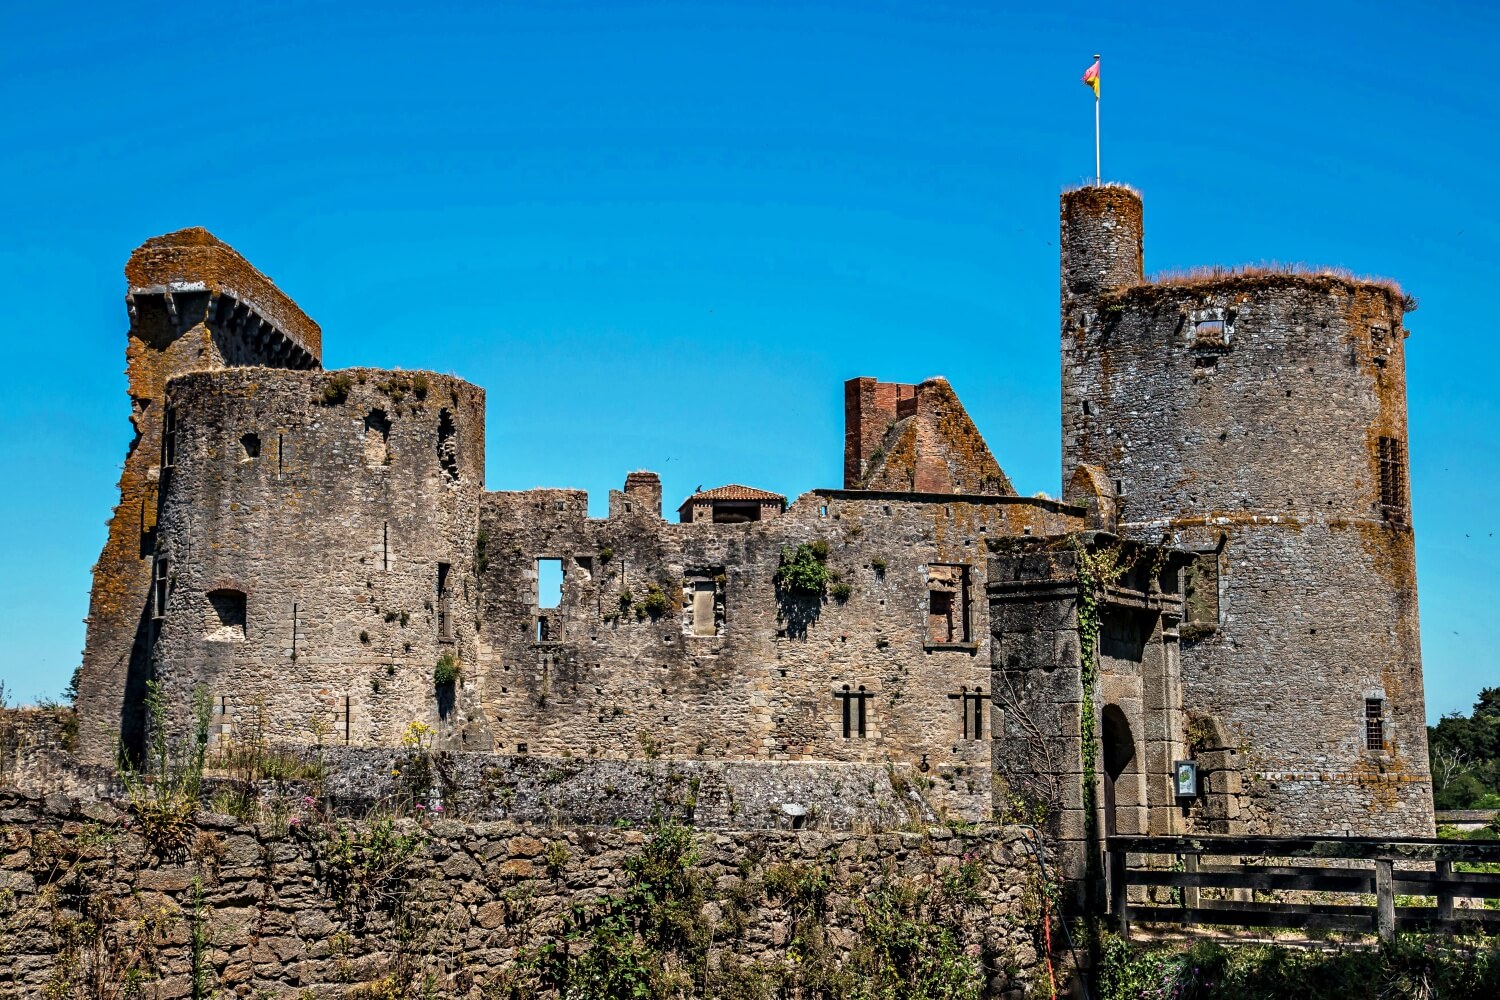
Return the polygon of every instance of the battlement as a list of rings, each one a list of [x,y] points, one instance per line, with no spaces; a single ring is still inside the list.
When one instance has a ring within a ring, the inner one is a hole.
[[[174,323],[180,323],[177,296],[207,293],[211,304],[209,316],[251,332],[271,355],[284,354],[291,360],[285,367],[315,367],[321,360],[321,328],[287,295],[231,247],[201,227],[191,227],[149,239],[132,253],[124,269],[128,284],[127,305],[134,319],[141,297],[161,297]]]

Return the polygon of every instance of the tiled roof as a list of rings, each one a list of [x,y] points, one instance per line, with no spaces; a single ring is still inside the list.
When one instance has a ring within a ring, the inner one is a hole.
[[[778,501],[785,504],[785,496],[775,493],[737,484],[730,484],[724,486],[696,493],[689,497],[684,502],[727,500],[732,501]]]

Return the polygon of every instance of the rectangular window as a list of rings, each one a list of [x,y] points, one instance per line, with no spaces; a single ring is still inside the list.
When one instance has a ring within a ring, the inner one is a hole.
[[[537,584],[537,607],[547,609],[560,607],[563,595],[564,573],[562,559],[540,558],[536,560]]]
[[[1365,734],[1366,750],[1379,752],[1384,750],[1384,723],[1383,716],[1384,700],[1376,698],[1365,699]]]
[[[177,421],[175,407],[167,407],[164,413],[161,469],[164,471],[172,469],[175,465],[177,441]]]
[[[450,563],[437,563],[437,604],[436,609],[439,640],[451,641],[453,637],[452,628],[452,589],[450,583]]]
[[[972,691],[965,687],[957,694],[947,695],[951,699],[960,701],[962,708],[963,739],[968,740],[982,740],[984,735],[984,712],[988,701],[981,688],[977,687]]]
[[[1407,521],[1408,502],[1406,458],[1402,439],[1381,436],[1379,440],[1379,486],[1382,515],[1387,521]]]
[[[968,567],[961,565],[933,565],[928,567],[928,643],[937,645],[966,643],[970,641],[968,616],[969,596],[969,584]]]
[[[152,612],[153,619],[160,622],[165,616],[170,581],[168,559],[164,557],[159,557],[155,564]]]

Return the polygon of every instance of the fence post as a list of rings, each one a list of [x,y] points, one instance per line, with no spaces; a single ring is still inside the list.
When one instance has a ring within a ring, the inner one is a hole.
[[[1200,889],[1194,885],[1183,889],[1182,897],[1183,907],[1187,909],[1197,909],[1200,904]],[[1194,873],[1199,872],[1200,856],[1196,854],[1186,854],[1183,860],[1184,873]]]
[[[1437,894],[1437,919],[1442,920],[1451,920],[1453,916],[1454,897],[1448,880],[1452,877],[1453,861],[1446,859],[1441,859],[1436,862],[1436,875],[1440,881]]]
[[[1393,870],[1393,861],[1388,859],[1376,859],[1375,864],[1375,884],[1377,900],[1377,930],[1379,938],[1383,943],[1393,942],[1395,938],[1395,916],[1394,895],[1392,882]]]

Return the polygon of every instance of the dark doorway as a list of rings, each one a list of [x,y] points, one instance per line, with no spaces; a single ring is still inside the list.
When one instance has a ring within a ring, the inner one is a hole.
[[[1114,836],[1118,831],[1118,816],[1121,806],[1131,809],[1137,806],[1138,790],[1134,787],[1135,767],[1135,745],[1128,721],[1118,706],[1110,705],[1104,708],[1102,720],[1102,745],[1104,769],[1103,797],[1105,836]],[[1128,833],[1138,833],[1136,822],[1130,822]]]

